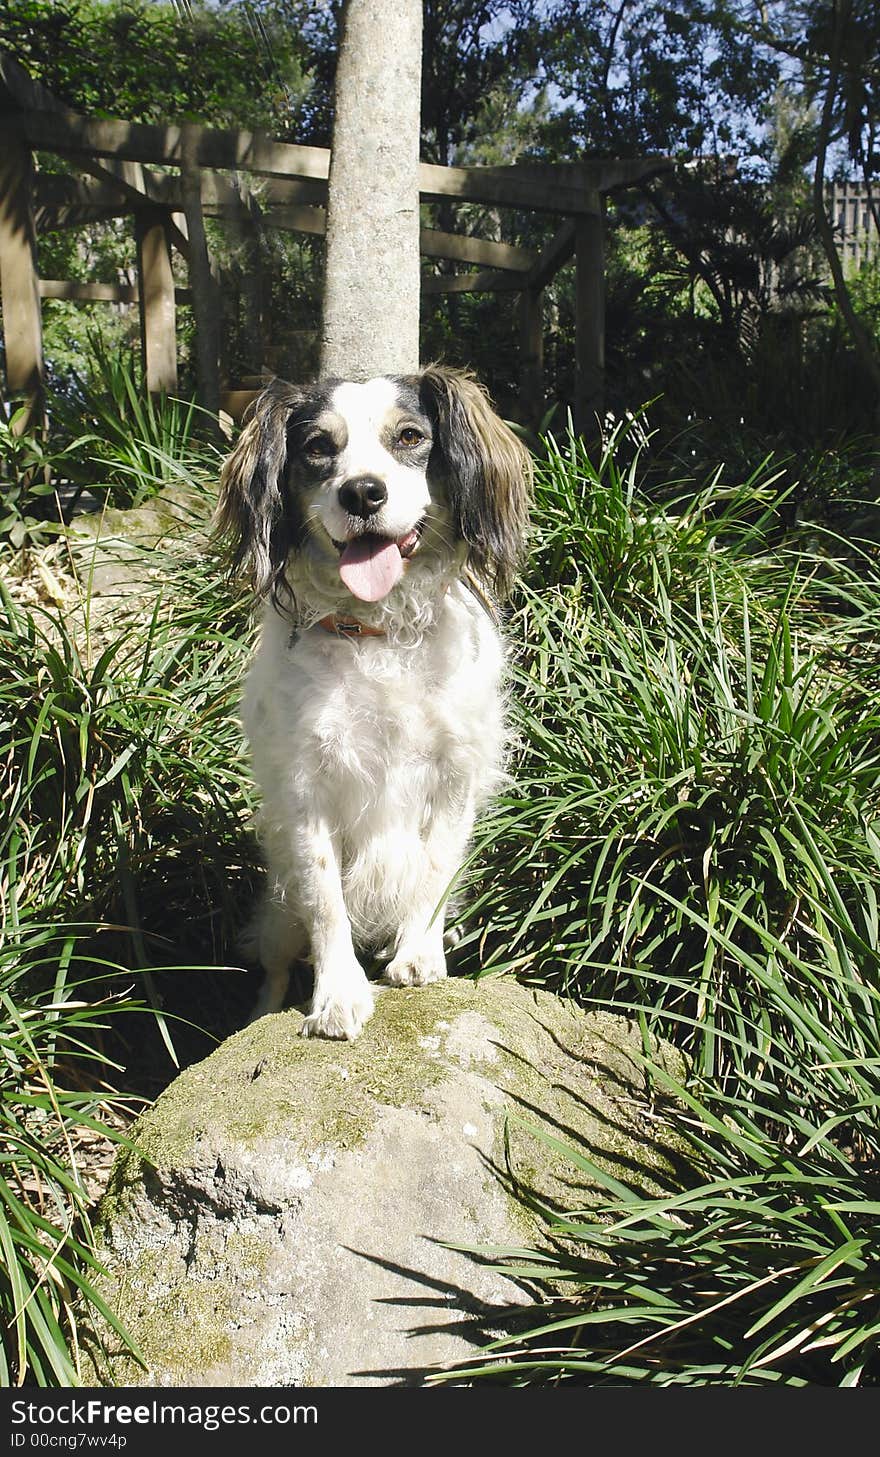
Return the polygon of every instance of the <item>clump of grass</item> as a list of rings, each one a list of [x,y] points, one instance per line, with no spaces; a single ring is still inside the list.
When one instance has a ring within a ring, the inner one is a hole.
[[[72,437],[77,473],[92,492],[102,495],[115,507],[138,506],[169,485],[192,484],[193,478],[219,475],[220,451],[204,438],[211,418],[192,401],[164,396],[155,398],[144,390],[131,352],[112,353],[94,335],[90,341],[89,369],[75,404],[60,401],[56,412],[61,431]]]
[[[178,992],[204,965],[227,966],[257,876],[256,851],[248,820],[252,799],[237,720],[237,699],[251,631],[243,603],[230,595],[200,533],[181,531],[158,550],[127,546],[125,571],[136,576],[118,598],[91,598],[87,555],[80,546],[81,592],[62,607],[27,607],[0,584],[0,787],[4,808],[0,831],[0,994],[4,1010],[0,1152],[0,1312],[5,1323],[0,1381],[66,1385],[82,1380],[81,1333],[97,1310],[113,1324],[93,1280],[98,1264],[89,1222],[91,1143],[119,1137],[125,1100],[112,1093],[123,1073],[117,1060],[134,1056],[133,1085],[161,1085],[160,1060],[171,1073],[180,1043],[176,1008],[202,1021],[211,1014]],[[145,1070],[143,1045],[151,1046],[152,1067]],[[159,973],[174,966],[174,985]]]
[[[877,1384],[880,1378],[880,1288],[878,1262],[880,1110],[880,724],[877,635],[880,582],[871,550],[818,535],[799,553],[774,527],[772,488],[714,498],[712,484],[688,506],[659,504],[639,491],[637,450],[624,473],[607,452],[596,470],[577,446],[565,456],[551,446],[537,490],[550,515],[515,619],[514,716],[518,739],[514,781],[484,826],[477,853],[489,868],[474,902],[484,972],[505,970],[635,1019],[642,1029],[647,1098],[677,1127],[689,1180],[653,1199],[606,1174],[582,1147],[568,1150],[573,1170],[607,1192],[603,1204],[564,1216],[547,1209],[549,1251],[502,1251],[501,1267],[538,1281],[544,1293],[527,1331],[492,1346],[453,1379],[679,1384]],[[661,1035],[687,1053],[688,1080],[675,1084],[654,1053]]]
[[[765,544],[770,505],[702,493],[690,513],[672,515],[638,496],[632,473],[624,491],[608,456],[605,477],[589,478],[581,458],[565,465],[577,478],[560,510],[560,455],[546,473],[557,522],[537,559],[511,634],[520,641],[513,666],[517,758],[513,785],[484,822],[476,854],[505,866],[504,878],[487,876],[476,898],[484,971],[508,970],[583,998],[639,1005],[644,1025],[682,1041],[702,1073],[724,1079],[742,1071],[728,1036],[743,1018],[759,1026],[769,1022],[764,993],[747,968],[768,939],[776,940],[808,966],[824,963],[826,890],[831,883],[856,922],[871,903],[874,866],[865,831],[880,810],[880,726],[873,635],[880,590],[831,559],[795,558]]]
[[[101,1271],[89,1215],[92,1188],[88,1175],[96,1139],[106,1147],[124,1140],[121,1115],[131,1101],[109,1092],[106,1079],[112,1071],[99,1048],[109,1017],[136,1010],[137,1003],[112,991],[111,973],[120,970],[83,961],[77,947],[86,929],[30,921],[0,942],[0,1238],[0,1324],[0,1385],[78,1385],[89,1378],[82,1365],[80,1331],[91,1330],[92,1312],[100,1312],[137,1358],[137,1351],[98,1292],[94,1279]]]
[[[161,552],[144,553],[145,597],[138,592],[99,618],[86,601],[83,613],[23,608],[0,586],[0,737],[4,750],[0,771],[6,808],[7,880],[2,892],[13,925],[21,897],[59,915],[156,923],[160,901],[166,915],[201,883],[210,904],[227,904],[227,872],[241,859],[251,798],[236,718],[241,673],[249,642],[242,609],[205,570],[203,563],[178,560],[165,578]]]
[[[773,1040],[731,1004],[733,1060],[743,1070],[725,1093],[711,1077],[676,1081],[664,1064],[646,1056],[643,1063],[664,1117],[678,1132],[677,1169],[690,1166],[692,1178],[652,1198],[609,1174],[583,1149],[555,1145],[570,1161],[573,1177],[605,1192],[599,1203],[561,1217],[546,1209],[548,1245],[541,1250],[482,1252],[510,1276],[535,1280],[544,1293],[526,1330],[489,1346],[453,1379],[491,1379],[520,1384],[558,1380],[590,1384],[747,1385],[771,1382],[849,1386],[880,1383],[880,986],[863,975],[865,951],[875,964],[879,953],[876,915],[856,927],[831,886],[824,963],[808,969],[790,947],[765,935],[760,957],[743,967],[762,987],[767,1020],[780,1034]],[[880,872],[880,842],[872,834],[868,850]]]

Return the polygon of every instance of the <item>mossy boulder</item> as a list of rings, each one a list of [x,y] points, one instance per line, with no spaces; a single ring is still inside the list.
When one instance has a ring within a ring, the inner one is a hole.
[[[68,542],[80,582],[87,583],[91,598],[139,598],[146,590],[154,592],[161,583],[168,566],[162,557],[162,548],[191,539],[194,549],[203,547],[214,502],[214,496],[183,483],[167,486],[141,505],[125,508],[108,508],[76,515],[68,532]]]
[[[651,1188],[666,1160],[656,1121],[647,1117],[637,1031],[621,1018],[581,1010],[503,977],[475,983],[460,978],[417,990],[378,989],[375,1017],[354,1044],[302,1040],[297,1010],[262,1018],[178,1077],[134,1128],[134,1146],[119,1155],[97,1220],[108,1274],[101,1291],[139,1347],[149,1369],[140,1369],[113,1336],[94,1364],[102,1384],[288,1386],[420,1384],[430,1366],[462,1359],[498,1331],[530,1296],[508,1277],[449,1245],[525,1247],[543,1239],[546,1225],[519,1196],[523,1191],[558,1209],[585,1207],[595,1195],[569,1160],[530,1130],[588,1149],[612,1173]]]

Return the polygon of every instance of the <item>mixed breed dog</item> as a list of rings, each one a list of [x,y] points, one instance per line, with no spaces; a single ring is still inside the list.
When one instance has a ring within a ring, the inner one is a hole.
[[[415,376],[299,387],[276,380],[261,393],[222,474],[217,525],[230,547],[233,570],[246,573],[255,594],[265,602],[260,643],[245,684],[243,723],[262,800],[260,834],[268,869],[266,891],[252,929],[253,947],[266,973],[254,1017],[282,1008],[292,962],[306,957],[314,967],[314,990],[304,1035],[354,1039],[373,1012],[373,994],[357,951],[385,961],[384,981],[399,986],[423,985],[446,977],[444,918],[477,812],[500,782],[505,750],[504,651],[495,607],[512,585],[523,547],[531,488],[531,458],[470,373],[431,365]]]

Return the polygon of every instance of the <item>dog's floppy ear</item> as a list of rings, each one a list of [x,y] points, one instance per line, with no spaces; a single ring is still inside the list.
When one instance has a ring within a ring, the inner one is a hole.
[[[262,597],[278,586],[289,553],[299,534],[294,505],[286,491],[287,438],[290,416],[304,398],[302,391],[281,380],[274,380],[262,391],[249,408],[242,434],[222,467],[218,505],[214,521],[214,534],[228,546],[231,572],[245,574],[257,596]]]
[[[527,525],[533,473],[532,457],[510,428],[501,420],[492,407],[487,392],[470,372],[440,365],[428,365],[418,376],[423,407],[435,425],[435,442],[458,534],[469,546],[468,562],[477,576],[501,598],[511,589],[522,554]]]

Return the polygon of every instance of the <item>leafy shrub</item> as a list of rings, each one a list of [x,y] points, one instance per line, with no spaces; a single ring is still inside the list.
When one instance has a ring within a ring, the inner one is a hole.
[[[13,410],[8,420],[0,417],[0,541],[7,540],[15,551],[48,539],[59,530],[58,504],[55,493],[54,473],[57,463],[57,454],[48,449],[40,431],[29,427],[29,410],[25,405]]]

